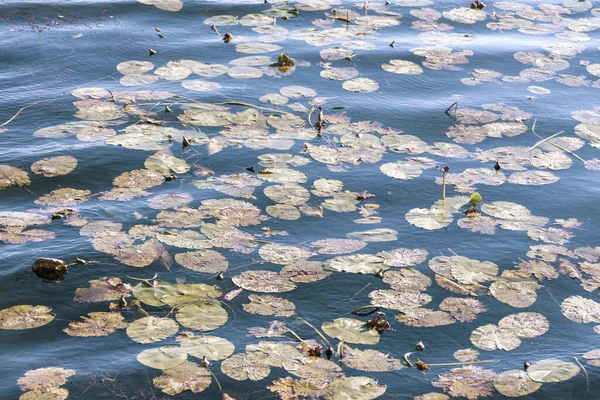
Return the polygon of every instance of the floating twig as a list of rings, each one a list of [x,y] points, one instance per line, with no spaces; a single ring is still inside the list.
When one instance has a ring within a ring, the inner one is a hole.
[[[540,141],[539,141],[533,146],[526,150],[529,152],[549,140],[565,132],[563,131],[561,131],[557,133]]]
[[[588,373],[586,369],[580,362],[577,358],[578,357],[573,357],[573,358],[582,369],[583,370],[586,377],[586,391],[589,391],[589,377]]]
[[[303,342],[304,340],[292,330],[290,328],[286,327],[285,326],[286,331],[296,338],[299,342]]]
[[[303,318],[299,317],[298,318],[298,319],[313,329],[318,335],[325,343],[328,347],[332,348],[331,344],[325,336],[315,327],[310,323]]]
[[[586,162],[584,159],[572,152],[557,144],[550,142],[550,144],[559,149],[567,153],[585,163]],[[535,128],[537,121],[538,120],[534,120],[534,122],[531,129],[532,129],[532,133],[537,137],[541,139],[543,139],[542,137],[535,132]]]
[[[458,102],[454,102],[453,104],[448,107],[445,111],[446,114],[450,116],[449,110],[450,111],[454,106],[454,113],[456,117],[457,108],[458,106]]]

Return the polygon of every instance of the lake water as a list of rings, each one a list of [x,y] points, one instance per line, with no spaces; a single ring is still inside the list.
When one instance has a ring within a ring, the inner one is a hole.
[[[592,1],[490,2],[480,11],[469,9],[469,1],[398,0],[361,2],[336,0],[277,1],[176,1],[0,1],[0,252],[0,399],[100,399],[221,398],[223,392],[237,399],[279,398],[272,385],[279,386],[282,398],[309,398],[300,386],[328,399],[411,398],[429,393],[452,396],[504,398],[510,387],[530,388],[514,394],[534,399],[595,399],[600,388],[599,349],[600,304],[596,301],[600,280],[599,147],[600,10]],[[258,339],[248,328],[267,328],[278,320],[303,339],[328,344],[298,316],[324,332],[335,352],[329,364],[292,349],[297,343],[290,333]],[[162,369],[187,367],[200,381],[197,394],[165,387],[161,369],[142,364],[137,358],[144,350]],[[183,331],[198,335],[224,338],[229,344],[203,350],[211,362],[212,379],[197,357],[185,352]],[[461,362],[452,355],[460,349],[475,349],[480,355],[463,361],[497,360],[486,364],[433,366],[426,372],[407,367],[402,358],[421,340],[426,350],[407,357],[430,364]],[[40,279],[30,268],[39,257],[56,258],[73,265],[60,283]],[[392,328],[380,335],[359,326],[375,316],[351,315],[351,311],[365,305],[378,305]],[[133,341],[126,326],[151,314],[165,325]],[[244,288],[233,300],[205,300],[198,285],[216,285],[222,294]],[[236,364],[245,354],[265,375],[240,381],[245,367]],[[20,379],[26,372],[49,367],[63,368],[38,379]],[[35,305],[39,320],[12,313],[18,305]],[[343,317],[360,321],[354,331],[330,326]],[[482,195],[475,214],[465,215],[473,191]],[[509,382],[506,371],[522,370],[527,361],[535,368]],[[274,67],[281,52],[292,58],[294,67]],[[442,205],[442,168],[447,165],[446,198]],[[66,208],[66,218],[51,217]],[[555,139],[537,143],[563,130]],[[117,306],[122,295],[128,307]],[[339,346],[346,358],[339,364]],[[214,278],[223,269],[224,281]]]

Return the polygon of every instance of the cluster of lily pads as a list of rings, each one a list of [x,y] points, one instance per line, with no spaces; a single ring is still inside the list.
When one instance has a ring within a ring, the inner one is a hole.
[[[277,92],[261,94],[256,103],[203,101],[205,92],[217,93],[231,79],[284,78],[312,64],[295,58],[292,66],[278,67],[273,57],[287,40],[301,40],[320,49],[320,78],[342,82],[340,87],[356,96],[381,90],[378,82],[362,76],[352,57],[376,49],[377,31],[398,26],[403,18],[397,7],[408,7],[424,47],[409,49],[422,63],[392,57],[380,66],[387,74],[418,75],[430,70],[460,70],[475,53],[469,50],[455,51],[452,46],[473,43],[473,35],[450,32],[463,24],[484,24],[491,30],[515,30],[526,35],[552,34],[565,42],[550,44],[541,52],[516,52],[513,58],[530,67],[513,76],[478,68],[460,82],[471,86],[487,82],[524,83],[553,80],[569,86],[600,87],[589,75],[560,75],[586,47],[590,32],[600,28],[599,11],[588,1],[569,0],[560,5],[496,2],[484,10],[461,7],[439,12],[430,0],[397,0],[362,3],[345,10],[339,0],[310,0],[270,4],[262,12],[243,16],[219,15],[204,19],[205,25],[233,32],[230,45],[245,56],[220,65],[207,60],[177,59],[158,67],[149,60],[125,60],[116,66],[122,88],[82,87],[73,90],[74,120],[32,132],[41,141],[73,140],[122,147],[130,151],[151,152],[140,167],[114,177],[111,188],[96,194],[85,188],[59,187],[34,199],[38,207],[22,211],[0,211],[0,241],[12,245],[56,239],[56,232],[39,228],[54,223],[71,227],[96,250],[129,267],[144,268],[158,261],[168,269],[185,268],[198,282],[168,282],[158,278],[96,277],[73,294],[76,302],[105,304],[63,328],[65,335],[80,337],[108,336],[122,329],[133,342],[151,345],[136,356],[139,363],[162,372],[151,383],[168,395],[204,391],[215,382],[225,398],[233,398],[214,371],[237,381],[262,381],[277,367],[292,375],[271,381],[265,387],[282,398],[371,399],[384,395],[387,387],[375,377],[345,374],[394,371],[413,366],[407,353],[403,358],[360,346],[377,346],[382,334],[393,335],[386,315],[336,318],[313,327],[317,339],[302,339],[284,320],[296,315],[296,304],[280,295],[342,273],[374,275],[390,287],[369,291],[367,310],[384,309],[394,316],[393,325],[424,328],[471,322],[488,310],[481,297],[487,296],[519,310],[532,307],[545,280],[576,279],[587,293],[600,289],[600,247],[566,247],[582,222],[534,215],[527,207],[504,199],[473,200],[469,195],[485,186],[516,185],[549,185],[560,181],[560,172],[580,162],[590,171],[600,170],[600,159],[584,160],[575,152],[587,145],[600,149],[600,109],[573,111],[574,134],[533,140],[532,147],[506,146],[480,149],[469,146],[535,132],[534,115],[508,103],[485,103],[479,108],[458,106],[448,110],[447,142],[427,143],[423,138],[374,121],[356,120],[313,87],[282,84]],[[371,193],[346,186],[342,179],[309,176],[304,167],[313,162],[322,164],[334,175],[374,163],[383,175],[401,181],[415,179],[438,166],[438,159],[480,161],[480,167],[446,172],[434,182],[445,187],[443,196],[406,212],[405,220],[424,234],[453,224],[477,234],[492,235],[499,229],[517,231],[535,242],[513,269],[455,254],[430,256],[426,249],[395,247],[368,253],[368,243],[397,242],[399,231],[389,228],[366,229],[298,244],[288,232],[269,229],[266,221],[328,218],[333,213],[351,213],[358,225],[380,225],[384,217]],[[454,352],[458,367],[438,375],[431,383],[448,394],[427,393],[415,399],[479,398],[497,391],[507,397],[527,396],[546,383],[565,381],[579,374],[583,365],[561,359],[534,360],[522,370],[495,371],[477,366],[494,360],[479,360],[480,351],[469,348]],[[484,351],[510,351],[550,330],[549,321],[540,313],[525,310],[474,328],[469,337],[474,347]],[[16,381],[24,393],[20,399],[66,399],[69,391],[62,387],[77,371],[41,365]],[[51,309],[43,305],[16,305],[0,310],[0,330],[23,330],[59,323]],[[248,328],[248,334],[260,340],[236,352],[236,343],[208,332],[219,332],[235,311],[278,318],[267,327]],[[126,230],[121,222],[87,213],[87,204],[137,201],[156,212]],[[220,175],[202,163],[201,153],[210,157],[244,148],[256,152],[256,168]],[[600,302],[574,294],[560,302],[562,315],[573,322],[599,324],[593,329],[600,334]],[[35,160],[30,172],[50,179],[76,171],[79,161],[73,154]],[[19,190],[32,184],[28,170],[0,164],[0,189]],[[311,11],[320,13],[311,28],[288,30],[283,21]],[[137,0],[165,11],[179,11],[185,6],[181,0]],[[434,299],[426,291],[434,283],[452,294],[433,308],[425,307]],[[261,261],[229,269],[232,258],[256,253]],[[154,189],[188,177],[186,192]],[[588,366],[600,367],[600,349],[584,353]],[[590,76],[600,76],[600,65],[579,60]],[[263,208],[255,204],[259,189],[273,203]],[[227,293],[214,279],[230,281],[238,288]],[[540,85],[527,88],[537,96],[551,93]],[[181,84],[172,91],[156,90],[164,82]],[[414,364],[423,371],[436,366],[419,361]],[[233,300],[248,291],[246,304]],[[199,191],[204,199],[192,206]],[[262,226],[260,235],[248,228]],[[454,193],[445,197],[446,184]]]

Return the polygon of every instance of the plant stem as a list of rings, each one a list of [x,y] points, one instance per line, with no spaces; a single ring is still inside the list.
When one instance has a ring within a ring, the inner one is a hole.
[[[300,317],[299,316],[299,320],[303,322],[314,330],[319,336],[328,346],[328,347],[332,347],[331,344],[325,336],[315,327],[310,323],[304,319]]]
[[[480,361],[463,362],[451,363],[443,363],[429,364],[425,364],[429,367],[434,366],[452,366],[467,365],[471,365],[488,363],[492,363],[499,362],[499,360],[482,360]]]
[[[446,193],[446,173],[444,170],[443,174],[442,191],[442,208],[443,206],[443,202],[445,201]]]
[[[219,390],[222,394],[223,393],[222,386],[221,386],[219,381],[215,375],[210,369],[211,368],[206,367],[206,368],[215,380],[219,388]]]
[[[589,376],[587,371],[585,367],[581,364],[577,358],[578,357],[573,357],[573,358],[582,369],[583,370],[586,377],[586,390],[589,391]]]
[[[356,309],[351,312],[351,314],[355,314],[359,312],[360,311],[368,309],[378,309],[381,307],[374,305],[366,305],[368,306],[363,306]]]
[[[300,337],[292,330],[291,329],[286,327],[287,332],[289,333],[296,338],[299,342],[303,342],[304,340]]]

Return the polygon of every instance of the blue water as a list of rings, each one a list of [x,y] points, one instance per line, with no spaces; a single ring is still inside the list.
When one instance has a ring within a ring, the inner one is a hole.
[[[242,102],[288,111],[305,119],[306,113],[260,103],[258,98],[290,84],[313,88],[319,97],[330,98],[324,107],[326,115],[345,113],[353,122],[370,120],[421,138],[425,143],[452,142],[444,132],[456,122],[443,111],[456,100],[461,108],[479,108],[482,104],[505,103],[532,114],[528,127],[537,119],[536,132],[544,138],[564,129],[563,137],[575,137],[572,112],[597,107],[597,88],[567,86],[553,80],[527,83],[487,82],[471,87],[460,82],[475,69],[492,69],[510,77],[531,66],[518,63],[512,56],[516,51],[535,51],[546,54],[543,45],[570,42],[550,34],[533,36],[514,31],[493,31],[485,28],[492,12],[504,13],[489,3],[487,20],[470,25],[439,19],[455,27],[451,32],[472,36],[468,43],[446,45],[455,51],[470,50],[474,53],[460,71],[425,69],[422,75],[394,75],[383,70],[380,64],[396,58],[421,64],[425,59],[408,50],[428,45],[419,31],[411,29],[413,8],[392,4],[386,9],[402,13],[401,25],[379,29],[363,39],[377,47],[371,51],[355,49],[351,64],[345,60],[331,62],[334,67],[356,66],[361,77],[376,80],[381,88],[371,93],[353,93],[341,89],[342,82],[320,78],[320,50],[341,44],[319,47],[289,39],[275,43],[284,49],[269,54],[274,60],[280,51],[311,64],[287,76],[237,80],[225,74],[216,78],[188,77],[218,82],[223,88],[210,92],[192,92],[169,80],[139,87],[121,87],[116,64],[130,60],[151,61],[157,68],[179,58],[226,65],[234,59],[250,55],[237,52],[234,43],[225,44],[203,21],[210,16],[258,14],[270,5],[257,3],[186,1],[180,12],[168,12],[133,1],[0,1],[0,125],[32,103],[1,131],[0,163],[28,171],[32,184],[23,188],[13,187],[0,191],[0,212],[36,210],[50,214],[52,208],[34,204],[37,198],[59,188],[88,189],[94,194],[112,188],[112,180],[123,172],[144,167],[144,160],[154,153],[106,145],[103,141],[81,142],[75,136],[56,140],[32,136],[40,128],[76,121],[72,90],[83,87],[98,87],[116,92],[134,90],[164,90],[205,103]],[[136,344],[121,329],[107,337],[69,337],[62,330],[89,312],[108,311],[108,303],[77,303],[72,300],[76,288],[87,287],[89,280],[112,275],[135,284],[127,276],[151,277],[157,272],[162,280],[217,284],[226,292],[236,288],[229,278],[247,269],[279,270],[281,266],[265,262],[260,266],[247,265],[260,259],[259,253],[245,254],[214,248],[228,258],[230,267],[224,282],[216,282],[213,276],[196,273],[175,263],[170,271],[158,260],[141,270],[121,264],[109,255],[94,250],[78,228],[55,221],[38,227],[55,233],[57,239],[19,244],[0,243],[0,310],[19,304],[47,305],[57,314],[54,321],[40,328],[18,331],[0,330],[0,399],[15,399],[22,394],[15,381],[31,369],[53,366],[77,370],[65,386],[74,399],[171,398],[152,386],[152,378],[162,373],[138,363],[135,356],[147,348],[176,343],[174,337],[153,345]],[[495,235],[483,235],[462,229],[455,222],[444,229],[428,231],[410,225],[403,216],[414,207],[429,207],[440,197],[439,174],[433,167],[414,180],[396,180],[383,174],[378,166],[410,156],[387,151],[379,163],[346,164],[344,172],[335,172],[315,160],[296,169],[308,175],[307,189],[318,177],[343,180],[345,190],[373,193],[375,197],[363,203],[379,203],[380,225],[353,224],[359,214],[324,211],[324,219],[304,216],[294,222],[272,218],[260,225],[239,228],[260,235],[262,226],[288,231],[290,236],[274,236],[265,240],[303,247],[322,238],[342,238],[351,232],[387,227],[398,231],[397,242],[370,242],[360,253],[372,253],[402,247],[427,249],[430,258],[452,252],[475,259],[493,261],[503,270],[512,268],[536,243],[523,232],[497,228]],[[399,359],[421,339],[428,347],[421,357],[431,363],[451,363],[456,350],[474,347],[468,339],[473,329],[517,312],[538,312],[549,318],[550,330],[539,338],[523,339],[520,347],[510,352],[480,350],[480,359],[496,359],[500,362],[481,366],[499,372],[521,368],[524,362],[556,357],[567,361],[599,346],[592,324],[577,324],[561,315],[559,303],[573,294],[596,300],[598,292],[586,293],[577,282],[562,274],[557,280],[543,281],[534,306],[517,310],[487,295],[478,298],[489,310],[474,321],[433,328],[412,328],[397,322],[391,309],[387,314],[394,331],[384,333],[375,348]],[[570,169],[551,171],[561,178],[553,185],[527,186],[505,183],[499,186],[475,185],[485,201],[510,201],[526,206],[533,214],[555,219],[577,218],[582,224],[566,247],[599,246],[598,171],[588,170],[575,158]],[[368,292],[389,287],[373,276],[334,272],[328,279],[304,285],[282,296],[296,303],[296,314],[319,326],[370,302]],[[382,398],[410,398],[429,392],[442,392],[430,384],[452,367],[434,367],[426,373],[407,368],[387,373],[363,372],[344,366],[346,376],[371,376],[389,388]],[[318,339],[312,330],[290,318],[262,317],[242,311],[250,291],[245,291],[230,303],[229,322],[211,334],[229,339],[240,353],[257,338],[245,336],[249,327],[266,326],[274,319],[283,319],[304,338]],[[303,141],[298,139],[288,151],[231,147],[210,155],[205,145],[192,147],[195,162],[213,170],[215,176],[246,172],[244,168],[254,165],[258,171],[257,155],[275,152],[302,155]],[[145,196],[126,202],[100,201],[95,197],[76,207],[79,214],[95,221],[108,220],[122,223],[125,231],[137,224],[153,224],[158,211],[149,208]],[[594,399],[600,387],[599,368],[587,365],[589,387],[583,372],[565,383],[546,383],[528,399]],[[221,372],[217,361],[212,369],[225,390],[240,399],[277,398],[265,387],[287,374],[282,368],[272,368],[271,376],[261,381],[235,381]],[[72,267],[64,282],[44,282],[31,272],[31,264],[37,257],[57,257],[71,263],[76,256],[99,264]],[[228,196],[210,189],[198,190],[191,182],[199,178],[187,173],[150,190],[151,194],[188,193],[194,197],[189,207],[198,207],[203,200]],[[78,168],[66,175],[50,178],[31,173],[30,165],[39,159],[70,154],[78,159]],[[598,32],[591,31],[583,52],[568,60],[571,67],[556,74],[584,75],[594,81],[581,62],[600,63]],[[532,146],[539,140],[529,130],[521,135],[461,145],[470,152],[506,146]],[[276,22],[290,31],[315,27],[311,21],[325,17],[324,11],[300,11],[300,16]],[[471,158],[455,159],[423,153],[440,165],[449,164],[452,172],[494,166]],[[218,28],[253,42],[261,37],[248,26],[235,25]],[[180,104],[172,105],[172,115],[163,114],[163,104],[154,107],[155,117],[177,128]],[[435,309],[445,297],[454,296],[434,283],[427,291],[434,299],[426,307]],[[176,398],[220,398],[215,382],[199,396],[186,391]],[[263,194],[266,181],[249,201],[263,210],[273,202]],[[574,153],[586,160],[600,158],[599,150],[587,144]],[[464,6],[469,2],[445,1],[429,6],[442,11]],[[535,95],[526,90],[531,84],[552,90],[550,95]],[[563,16],[567,21],[595,17],[588,11]],[[364,14],[359,2],[345,1],[339,6]],[[210,137],[219,137],[219,127],[198,127]],[[113,129],[120,130],[138,121],[134,114]],[[425,262],[415,267],[432,278],[434,274]],[[124,314],[129,323],[142,316],[133,312]],[[323,199],[313,195],[307,204],[317,206]],[[166,246],[171,256],[187,250]],[[180,143],[174,143],[170,150],[181,157]],[[289,101],[309,107],[308,98]],[[311,145],[325,145],[325,139],[313,139]],[[134,211],[147,218],[136,221]],[[330,257],[317,255],[311,259],[326,260]],[[343,28],[345,23],[337,20],[335,27]],[[247,108],[232,106],[233,113]],[[158,52],[149,58],[149,47]],[[490,398],[504,398],[497,391]],[[159,39],[156,28],[166,37]]]

